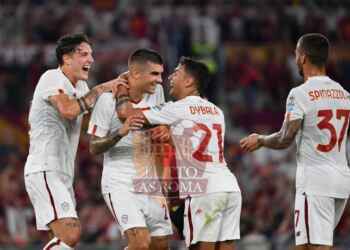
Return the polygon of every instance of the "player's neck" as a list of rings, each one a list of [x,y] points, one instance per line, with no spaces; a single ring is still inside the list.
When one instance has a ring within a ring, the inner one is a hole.
[[[200,96],[200,94],[198,90],[196,89],[194,89],[185,96]]]
[[[75,78],[73,72],[71,72],[65,65],[61,65],[63,66],[60,66],[60,68],[63,73],[69,80],[74,87],[76,86],[78,80]]]
[[[307,78],[318,76],[326,76],[326,72],[325,67],[322,68],[312,67],[311,66],[307,68],[304,71],[304,80],[306,81],[309,79]]]
[[[137,103],[141,101],[143,97],[144,94],[143,91],[140,90],[136,88],[130,87],[129,91],[129,95],[131,99],[131,101]]]
[[[187,97],[192,96],[200,96],[199,92],[197,91],[199,90],[192,90],[190,91],[186,93],[185,93],[177,98],[175,99],[180,100]]]

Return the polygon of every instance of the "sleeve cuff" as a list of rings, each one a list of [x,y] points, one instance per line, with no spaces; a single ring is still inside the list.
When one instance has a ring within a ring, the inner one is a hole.
[[[95,124],[90,124],[87,132],[88,134],[100,137],[104,137],[108,134],[108,130],[104,129],[100,127]]]

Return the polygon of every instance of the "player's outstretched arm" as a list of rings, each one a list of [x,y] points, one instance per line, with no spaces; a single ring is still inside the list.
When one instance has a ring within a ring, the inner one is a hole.
[[[269,135],[261,135],[254,133],[244,138],[240,141],[240,145],[243,150],[249,152],[253,152],[261,147],[265,147],[273,149],[284,149],[290,146],[293,142],[296,135],[298,131],[302,125],[302,119],[297,119],[291,121],[287,119],[284,122],[280,131]]]
[[[116,93],[119,86],[125,84],[127,89],[127,84],[119,78],[114,79],[96,86],[89,91],[85,96],[76,99],[72,99],[67,95],[63,93],[49,97],[50,102],[52,103],[63,117],[71,120],[76,118],[80,114],[90,110],[94,105],[97,99],[102,93],[107,92],[111,92]]]
[[[142,128],[144,121],[145,120],[141,117],[137,116],[130,116],[123,124],[123,126],[119,129],[115,131],[104,137],[92,136],[91,135],[89,149],[91,154],[95,155],[103,153],[110,149],[112,147],[120,140],[126,135],[128,134],[130,130],[134,130]]]
[[[282,127],[280,131],[277,133],[271,135],[263,136],[265,135],[260,135],[258,139],[259,143],[264,147],[270,148],[273,149],[284,149],[289,147],[293,142],[297,133],[301,127],[302,125],[302,119],[296,119],[298,120],[286,121],[284,122]]]

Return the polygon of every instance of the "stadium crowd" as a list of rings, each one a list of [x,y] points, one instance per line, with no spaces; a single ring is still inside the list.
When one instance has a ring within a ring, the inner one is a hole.
[[[221,0],[201,1],[122,1],[110,0],[98,1],[90,0],[70,1],[19,0],[0,2],[0,187],[0,246],[26,247],[30,245],[41,244],[46,235],[36,232],[33,212],[24,188],[23,169],[28,147],[27,130],[27,116],[34,88],[41,73],[51,67],[55,67],[54,44],[61,35],[73,32],[86,32],[93,42],[95,61],[89,83],[102,82],[125,70],[128,54],[138,47],[151,47],[161,52],[165,59],[167,72],[173,69],[180,55],[192,56],[207,61],[213,75],[212,84],[208,90],[208,97],[225,110],[227,127],[225,151],[228,164],[237,177],[243,192],[243,205],[241,221],[242,236],[239,249],[251,250],[286,249],[293,245],[293,216],[292,212],[295,169],[294,148],[284,152],[275,152],[264,149],[249,155],[242,154],[238,146],[239,139],[251,131],[270,133],[281,125],[285,108],[285,100],[290,88],[302,82],[294,62],[294,48],[296,39],[302,34],[308,32],[320,32],[326,34],[333,45],[328,74],[349,90],[350,48],[345,44],[350,42],[350,13],[346,1],[292,1],[283,4],[279,1],[227,1]],[[101,158],[90,156],[88,149],[88,136],[83,134],[79,147],[75,185],[78,210],[83,227],[82,242],[106,245],[122,239],[120,233],[104,203],[100,192]],[[334,237],[337,250],[350,249],[350,210],[348,207]]]

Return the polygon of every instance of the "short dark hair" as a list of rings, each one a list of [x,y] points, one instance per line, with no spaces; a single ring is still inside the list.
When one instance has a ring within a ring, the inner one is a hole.
[[[142,63],[151,62],[156,64],[163,65],[163,61],[162,58],[159,53],[153,50],[144,48],[142,49],[138,49],[132,53],[129,57],[129,64],[132,63]]]
[[[91,45],[91,44],[88,38],[85,34],[81,33],[76,33],[78,34],[70,34],[63,36],[57,41],[56,52],[56,58],[58,62],[59,66],[63,64],[63,56],[70,53],[74,51],[78,45],[79,45],[83,42],[85,42]]]
[[[328,59],[329,49],[329,42],[327,38],[323,35],[319,33],[310,33],[302,36],[299,40],[299,46],[303,53],[304,52],[308,59],[309,59],[310,63],[318,67],[322,67],[326,65]]]
[[[194,79],[196,83],[198,90],[201,95],[204,95],[206,89],[209,83],[210,79],[210,75],[209,70],[205,63],[193,59],[188,57],[181,57],[180,61],[180,65],[183,65],[186,72],[187,73],[191,75]]]

